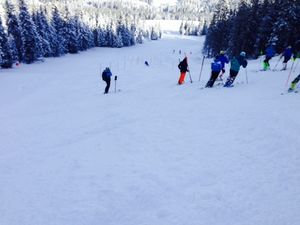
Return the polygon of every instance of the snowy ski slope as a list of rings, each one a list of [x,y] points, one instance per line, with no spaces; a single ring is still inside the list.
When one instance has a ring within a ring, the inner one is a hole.
[[[219,87],[201,90],[208,79],[210,71],[210,60],[205,61],[201,82],[198,81],[202,57],[200,51],[203,39],[166,34],[162,40],[122,49],[95,48],[86,52],[54,59],[47,59],[45,63],[21,66],[12,70],[0,70],[0,225],[7,225],[288,225],[299,225],[300,217],[300,130],[299,109],[300,95],[293,93],[281,96],[289,71],[259,72],[260,60],[250,61],[248,69],[249,85],[245,81],[245,70],[241,69],[236,87],[227,89]],[[189,83],[188,76],[184,85],[176,85],[179,74],[177,67],[180,49],[188,55],[193,83]],[[108,65],[118,78],[117,88],[122,90],[114,94],[114,82],[109,95],[103,95],[104,83],[101,79],[101,71]],[[293,78],[300,72],[299,66],[293,74]],[[145,59],[150,63],[150,68],[144,65]],[[273,67],[276,62],[276,58],[270,62]]]

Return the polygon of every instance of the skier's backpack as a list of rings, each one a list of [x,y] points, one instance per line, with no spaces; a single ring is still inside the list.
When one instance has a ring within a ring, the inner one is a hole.
[[[107,78],[106,70],[105,69],[102,73],[102,79],[105,81]]]

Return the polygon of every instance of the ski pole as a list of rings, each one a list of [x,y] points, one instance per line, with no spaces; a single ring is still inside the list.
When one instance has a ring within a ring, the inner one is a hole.
[[[246,82],[247,85],[248,83],[248,77],[247,68],[245,68]]]
[[[298,60],[294,68],[293,72],[295,72],[300,60]]]
[[[286,89],[288,84],[288,83],[290,79],[293,69],[294,63],[296,61],[293,61],[290,72],[289,73],[285,86]]]
[[[203,54],[202,65],[201,63],[201,68],[199,76],[199,82],[200,82],[203,68],[205,57]]]
[[[275,66],[274,65],[273,71],[275,71],[282,57],[283,56],[280,56],[278,61]]]
[[[117,80],[117,76],[114,77],[115,85],[115,92],[116,94],[116,90]]]

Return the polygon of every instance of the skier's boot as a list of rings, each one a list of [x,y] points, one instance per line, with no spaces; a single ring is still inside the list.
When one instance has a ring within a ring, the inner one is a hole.
[[[290,88],[289,87],[288,92],[291,92],[295,90],[296,86],[297,83],[292,82]]]
[[[269,69],[269,64],[265,62],[263,64],[263,70],[266,71]]]
[[[287,68],[287,63],[283,63],[283,67],[282,70],[286,70]]]

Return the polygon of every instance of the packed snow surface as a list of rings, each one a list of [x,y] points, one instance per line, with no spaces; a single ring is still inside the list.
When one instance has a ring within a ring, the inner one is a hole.
[[[206,59],[200,83],[199,78],[202,59],[201,50],[203,39],[165,34],[162,40],[122,49],[96,48],[76,55],[47,59],[46,62],[20,66],[11,70],[0,70],[0,225],[300,225],[300,125],[299,110],[300,94],[293,93],[281,95],[290,71],[259,72],[261,60],[250,61],[247,72],[250,83],[246,84],[246,70],[242,68],[233,88],[216,87],[212,89],[202,89],[210,74],[210,61]],[[176,85],[179,75],[177,64],[185,52],[188,57],[193,84],[187,75],[185,84],[181,86]],[[113,81],[109,95],[103,95],[105,85],[101,78],[101,71],[109,65],[114,75],[118,75],[116,91]],[[278,57],[271,60],[271,69],[276,64]],[[300,71],[299,65],[291,77],[295,77]],[[150,63],[149,68],[144,63],[145,59]]]

